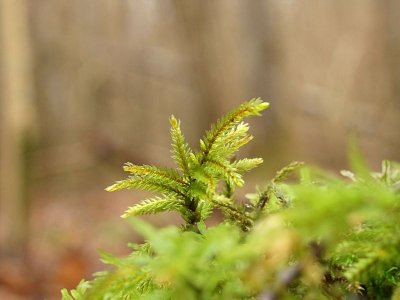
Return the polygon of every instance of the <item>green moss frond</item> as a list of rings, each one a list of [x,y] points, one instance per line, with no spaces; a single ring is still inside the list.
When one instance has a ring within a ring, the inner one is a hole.
[[[166,211],[171,211],[173,210],[180,211],[184,209],[184,201],[173,197],[163,196],[165,197],[156,197],[144,200],[138,204],[128,208],[125,212],[121,217],[126,218],[134,215],[138,215],[153,214]]]
[[[246,158],[239,160],[232,163],[231,166],[239,172],[247,172],[255,168],[263,162],[263,159],[261,158],[253,158],[251,159]]]
[[[198,204],[197,210],[199,213],[202,221],[206,220],[210,215],[212,212],[214,207],[210,201],[200,200]]]
[[[261,111],[267,108],[270,105],[266,102],[263,102],[260,98],[256,98],[244,103],[234,110],[218,120],[205,135],[201,141],[201,148],[203,152],[202,161],[207,160],[209,153],[212,152],[214,147],[223,144],[223,141],[230,135],[228,134],[235,126],[239,127],[235,131],[239,133],[245,129],[237,125],[245,118],[249,116],[259,116]]]
[[[262,211],[266,206],[266,205],[270,200],[273,195],[280,200],[281,204],[286,205],[288,201],[285,199],[286,197],[284,194],[277,192],[278,190],[276,187],[277,184],[283,181],[292,173],[297,169],[302,166],[304,166],[302,162],[293,161],[288,165],[278,171],[274,177],[269,183],[265,189],[258,195],[258,200],[255,201],[258,212],[256,212],[256,217],[260,216]]]
[[[67,289],[63,289],[61,290],[62,298],[64,300],[82,300],[86,299],[86,291],[92,287],[91,283],[89,281],[81,280],[76,288],[71,290],[69,293]]]
[[[250,229],[251,228],[253,224],[253,220],[244,212],[242,208],[237,206],[232,203],[232,200],[222,195],[218,195],[212,199],[212,203],[215,207],[219,208],[228,219],[239,225],[242,229],[246,231]]]
[[[209,173],[213,174],[214,177],[217,178],[225,179],[230,185],[235,186],[243,186],[244,182],[243,178],[242,180],[242,175],[237,172],[236,168],[232,167],[232,165],[226,161],[221,161],[215,160],[209,159],[205,165],[206,165],[206,169]]]
[[[153,166],[144,165],[140,166],[134,165],[130,163],[126,163],[124,167],[123,166],[124,171],[128,172],[135,176],[147,177],[148,176],[156,176],[162,178],[171,182],[171,184],[179,184],[183,187],[186,183],[185,181],[181,179],[181,177],[179,173],[173,169],[166,168],[162,168]]]
[[[275,176],[272,180],[275,183],[284,181],[291,173],[300,167],[304,165],[304,163],[303,162],[293,161],[288,165],[283,168],[277,172]]]
[[[190,176],[190,165],[191,159],[190,157],[192,152],[189,147],[185,140],[183,133],[181,131],[180,125],[180,121],[178,120],[172,115],[170,118],[171,129],[172,147],[172,156],[178,166],[185,176]]]
[[[233,155],[236,152],[243,146],[249,142],[254,138],[247,134],[249,128],[247,124],[243,123],[239,123],[238,125],[232,127],[229,131],[225,133],[220,135],[215,141],[212,148],[208,151],[207,157],[209,159],[213,159],[217,157],[219,159],[224,159],[229,160]],[[205,148],[204,151],[207,151]]]
[[[114,184],[106,188],[106,191],[114,191],[122,189],[132,189],[132,188],[165,193],[173,194],[181,198],[185,198],[184,190],[186,183],[178,177],[175,172],[171,170],[158,168],[153,166],[139,166],[128,164],[124,166],[124,170],[133,174],[124,180],[118,181]]]

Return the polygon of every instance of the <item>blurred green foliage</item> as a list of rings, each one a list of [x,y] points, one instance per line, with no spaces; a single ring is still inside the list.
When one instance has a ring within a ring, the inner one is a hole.
[[[113,266],[113,270],[97,273],[92,281],[82,281],[75,290],[69,292],[62,290],[63,300],[96,299],[339,299],[350,297],[364,299],[396,299],[400,288],[400,172],[399,164],[384,161],[380,173],[367,172],[360,159],[353,155],[354,172],[342,171],[343,177],[338,177],[314,168],[302,168],[299,182],[288,184],[282,182],[299,164],[293,163],[279,171],[273,179],[255,193],[248,195],[249,203],[244,204],[239,214],[227,214],[224,222],[212,227],[207,227],[204,222],[205,218],[193,220],[184,218],[188,226],[157,229],[135,217],[129,219],[135,229],[146,238],[146,243],[130,245],[133,253],[121,258],[105,252],[101,254],[103,262]],[[237,208],[232,192],[229,197],[225,196],[227,205]],[[211,198],[197,198],[209,202],[222,195],[213,192]],[[223,173],[219,178],[229,184],[229,176]],[[234,132],[239,126],[236,122],[227,132]],[[182,172],[189,169],[180,158]],[[252,221],[243,226],[242,218]],[[198,161],[204,156],[204,152],[199,152]],[[222,128],[218,124],[211,130]],[[173,153],[189,153],[185,150]],[[205,143],[204,151],[210,147]],[[210,181],[202,183],[207,187]]]

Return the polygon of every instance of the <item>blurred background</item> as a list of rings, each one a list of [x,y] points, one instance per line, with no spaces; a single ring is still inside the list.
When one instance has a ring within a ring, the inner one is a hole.
[[[105,193],[104,188],[125,175],[121,169],[123,163],[171,165],[168,117],[173,114],[182,120],[183,129],[191,145],[195,148],[204,130],[222,114],[244,101],[254,97],[261,97],[272,104],[262,117],[251,120],[253,141],[240,155],[262,157],[266,162],[246,178],[250,184],[241,193],[263,180],[267,181],[275,171],[292,160],[300,160],[336,171],[347,167],[347,146],[349,136],[355,134],[370,168],[378,168],[382,159],[400,160],[400,134],[400,2],[395,0],[317,1],[270,0],[258,1],[223,0],[217,1],[91,0],[0,0],[0,299],[59,299],[61,287],[74,287],[82,277],[90,278],[92,273],[105,267],[98,262],[97,248],[117,254],[128,254],[127,242],[138,240],[131,228],[119,217],[126,208],[149,195],[138,192]],[[180,222],[173,213],[150,218],[157,226]]]

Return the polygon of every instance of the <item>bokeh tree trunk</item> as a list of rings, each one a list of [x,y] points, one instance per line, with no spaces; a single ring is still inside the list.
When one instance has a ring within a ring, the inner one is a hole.
[[[280,95],[286,106],[282,108],[281,119],[288,120],[287,127],[292,136],[290,142],[297,153],[292,152],[293,156],[306,161],[314,161],[331,168],[345,167],[347,157],[346,148],[349,136],[355,132],[358,142],[375,169],[382,159],[395,159],[398,147],[397,131],[390,129],[398,127],[398,93],[396,89],[395,74],[390,71],[396,66],[394,32],[398,32],[397,27],[393,25],[398,19],[394,2],[360,1],[338,1],[324,2],[311,0],[305,3],[278,1],[271,3],[279,16],[280,42],[282,51],[281,82],[285,82]]]
[[[32,96],[31,58],[27,14],[27,4],[25,0],[0,0],[0,50],[0,79],[1,83],[0,100],[0,249],[3,253],[15,255],[22,255],[25,249],[27,237],[27,220],[26,173],[25,148],[28,140],[28,132],[32,123],[33,111]]]

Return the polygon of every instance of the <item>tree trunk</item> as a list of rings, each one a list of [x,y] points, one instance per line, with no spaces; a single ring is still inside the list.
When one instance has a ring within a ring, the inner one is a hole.
[[[1,86],[0,97],[0,249],[3,254],[22,255],[25,249],[27,234],[27,209],[26,176],[26,155],[25,148],[33,115],[32,92],[31,59],[27,14],[27,5],[25,0],[0,0],[0,82]]]

